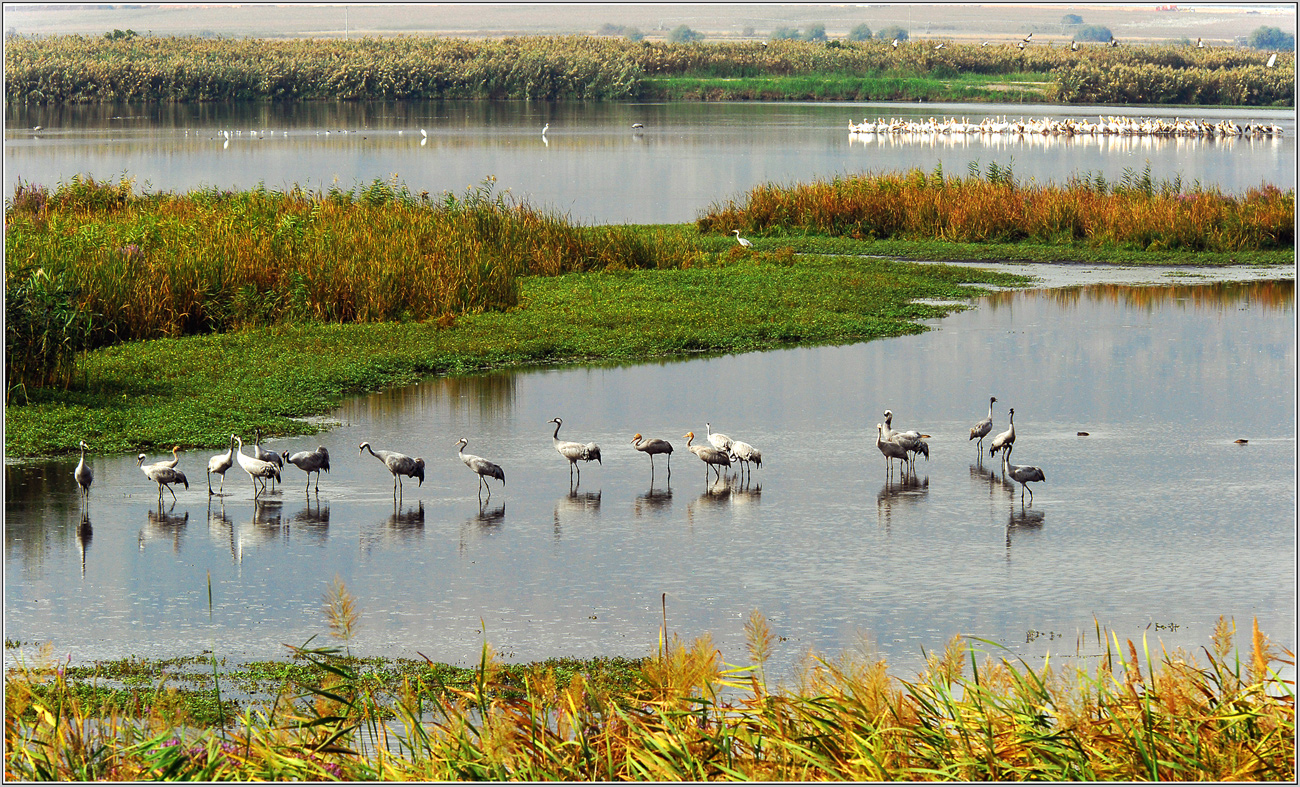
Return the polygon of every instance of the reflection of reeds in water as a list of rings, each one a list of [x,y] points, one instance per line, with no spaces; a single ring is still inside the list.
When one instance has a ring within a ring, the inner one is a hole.
[[[516,373],[496,372],[485,374],[435,378],[416,385],[393,388],[351,400],[344,405],[342,415],[344,420],[378,419],[402,412],[424,412],[449,406],[454,413],[477,405],[477,414],[485,420],[497,420],[512,410],[518,386]]]
[[[1013,304],[1018,299],[1044,299],[1064,308],[1074,307],[1082,302],[1116,304],[1142,309],[1172,304],[1199,309],[1222,310],[1226,308],[1237,308],[1245,302],[1268,311],[1293,309],[1294,305],[1294,280],[1277,281],[1190,283],[1166,283],[1146,285],[1094,284],[1043,290],[1008,291],[994,293],[985,298],[985,303],[994,308]]]
[[[142,551],[147,543],[157,540],[169,541],[172,545],[173,551],[179,553],[183,534],[188,523],[189,513],[187,509],[183,514],[173,514],[171,508],[164,510],[161,508],[147,511],[147,521],[145,526],[138,535],[138,546]]]

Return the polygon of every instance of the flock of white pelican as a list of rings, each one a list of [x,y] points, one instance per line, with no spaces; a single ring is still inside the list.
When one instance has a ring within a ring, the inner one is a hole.
[[[989,117],[978,123],[971,123],[966,119],[946,118],[938,120],[932,117],[924,121],[891,118],[887,121],[882,118],[872,121],[866,119],[856,125],[851,119],[848,124],[850,135],[867,134],[892,135],[896,134],[1001,135],[1179,137],[1222,138],[1249,137],[1281,137],[1284,129],[1276,123],[1237,123],[1229,119],[1212,122],[1201,120],[1099,116],[1096,123],[1081,118],[1055,119],[1047,117],[1011,120],[1005,116]]]

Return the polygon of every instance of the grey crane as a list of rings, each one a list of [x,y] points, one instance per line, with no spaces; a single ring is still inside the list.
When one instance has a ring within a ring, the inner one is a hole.
[[[1016,465],[1007,463],[1006,472],[1014,481],[1019,482],[1022,486],[1021,500],[1024,501],[1024,493],[1029,482],[1045,482],[1045,475],[1041,467],[1025,465]],[[1029,488],[1030,501],[1032,505],[1033,493]]]
[[[275,464],[277,468],[282,470],[284,461],[281,455],[269,449],[262,448],[260,444],[261,438],[260,427],[255,432],[254,457],[263,461]],[[278,482],[278,475],[276,479]]]
[[[249,476],[254,489],[254,500],[260,493],[257,483],[258,478],[263,480],[263,490],[265,486],[265,479],[272,478],[278,481],[280,477],[280,469],[277,464],[244,454],[242,450],[243,446],[241,437],[232,434],[232,439],[239,445],[235,457],[239,465]]]
[[[179,460],[178,452],[179,450],[179,445],[174,445],[171,451],[172,454],[172,458],[168,460],[162,460],[154,464],[173,468],[177,467]]]
[[[558,438],[558,433],[563,423],[561,418],[557,417],[547,422],[557,424],[553,436],[553,444],[556,451],[570,462],[571,478],[579,460],[588,461],[594,460],[603,465],[599,446],[593,442],[585,444],[569,441],[563,441]],[[578,480],[580,484],[580,469],[578,469]]]
[[[402,488],[401,477],[406,476],[419,479],[418,487],[423,485],[425,462],[422,458],[413,458],[397,452],[383,450],[375,451],[368,442],[363,442],[359,447],[359,452],[367,451],[384,463],[394,477],[394,495],[398,494]]]
[[[307,474],[307,490],[311,485],[311,473],[316,473],[316,491],[319,492],[319,479],[321,471],[329,472],[330,466],[328,450],[323,446],[319,446],[315,451],[301,451],[290,455],[287,450],[282,452],[281,457],[287,463],[292,464]]]
[[[650,456],[653,476],[654,465],[653,459],[656,454],[667,454],[669,471],[671,475],[671,455],[674,449],[668,441],[657,438],[643,439],[641,434],[637,432],[631,442],[637,450]]]
[[[900,445],[911,455],[908,460],[910,464],[914,463],[915,453],[924,453],[928,462],[928,445],[923,443],[924,439],[931,436],[912,430],[905,432],[894,431],[892,427],[892,419],[893,415],[891,410],[885,410],[884,415],[885,420],[884,427],[884,438]],[[923,444],[925,445],[925,451],[920,450]]]
[[[752,248],[753,245],[751,241],[740,236],[740,230],[736,228],[733,232],[739,245],[745,248]]]
[[[90,467],[86,463],[85,454],[89,447],[83,440],[79,442],[81,452],[79,462],[74,471],[74,477],[78,485],[80,494],[83,499],[87,497],[88,493],[93,481],[93,474]]]
[[[231,435],[228,451],[212,456],[207,463],[207,471],[206,476],[210,495],[223,493],[225,472],[232,467],[235,461],[235,444],[234,435]],[[214,493],[210,485],[210,476],[214,473],[221,475],[221,481],[218,492]]]
[[[504,488],[506,481],[503,469],[498,465],[479,456],[464,454],[462,449],[468,445],[468,438],[461,438],[457,443],[459,457],[463,463],[478,475],[480,483],[480,489],[487,487],[490,498],[490,487],[486,483],[486,478],[491,477],[501,480]]]
[[[159,501],[162,502],[162,491],[165,486],[168,492],[172,494],[174,502],[176,498],[170,484],[181,483],[188,489],[188,482],[184,474],[166,461],[145,465],[144,461],[147,456],[141,452],[138,456],[137,464],[142,470],[146,477],[158,484],[159,490]]]
[[[733,442],[731,438],[724,434],[712,432],[710,423],[706,422],[706,433],[708,441],[715,449],[724,452],[729,453]]]
[[[689,431],[684,437],[688,439],[688,449],[694,453],[706,466],[706,481],[709,467],[712,466],[719,480],[721,479],[721,466],[731,467],[731,461],[727,451],[711,446],[693,446],[694,431]]]
[[[991,396],[989,404],[989,413],[986,418],[978,422],[975,426],[970,429],[970,435],[969,440],[977,440],[977,451],[982,451],[982,441],[991,431],[993,424],[993,403],[997,401],[995,397]]]
[[[999,451],[1004,451],[1003,461],[1006,457],[1014,443],[1016,438],[1014,426],[1014,408],[1009,408],[1009,424],[1008,429],[995,436],[991,444],[990,457]]]
[[[748,443],[741,441],[732,441],[730,448],[730,458],[734,461],[740,462],[742,466],[742,474],[747,470],[752,473],[751,464],[761,468],[762,464],[762,455],[760,451]]]
[[[886,459],[887,465],[887,472],[892,469],[892,459],[900,459],[900,468],[902,463],[907,461],[907,450],[900,444],[891,440],[884,438],[884,426],[878,422],[877,426],[878,434],[876,441],[876,445],[878,449]]]

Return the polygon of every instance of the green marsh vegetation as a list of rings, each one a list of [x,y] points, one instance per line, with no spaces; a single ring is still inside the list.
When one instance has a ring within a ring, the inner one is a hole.
[[[1282,53],[1275,68],[1266,68],[1268,52],[1183,46],[1088,46],[1075,53],[1066,47],[951,44],[936,52],[933,41],[909,42],[894,50],[887,41],[774,41],[770,43],[659,43],[584,36],[530,37],[478,40],[432,37],[365,38],[351,41],[57,36],[10,39],[6,46],[6,101],[22,105],[120,101],[156,102],[417,99],[646,100],[650,99],[809,98],[836,100],[882,100],[906,98],[1007,101],[1032,88],[1026,99],[1078,103],[1115,103],[1294,106],[1294,54]],[[731,88],[717,80],[742,80]]]
[[[336,647],[292,648],[291,660],[250,665],[235,678],[212,674],[212,689],[202,698],[175,690],[157,664],[129,661],[77,671],[43,653],[6,674],[5,776],[17,780],[596,780],[1154,780],[1294,780],[1294,683],[1278,674],[1295,659],[1253,627],[1248,648],[1238,648],[1234,623],[1221,618],[1203,658],[1183,651],[1154,653],[1145,636],[1140,646],[1100,627],[1074,657],[1057,655],[1035,668],[980,639],[956,637],[911,681],[890,674],[888,663],[864,650],[830,658],[811,653],[789,681],[773,682],[765,669],[777,638],[756,610],[747,620],[748,665],[728,666],[707,634],[687,642],[663,629],[653,654],[643,659],[504,665],[485,641],[476,667],[356,659]],[[211,709],[222,680],[262,685],[258,699]],[[124,699],[95,692],[109,679],[126,686]]]
[[[1154,182],[1148,169],[1139,175],[1131,170],[1118,182],[1108,182],[1101,176],[1075,176],[1063,185],[1018,182],[1010,170],[991,163],[983,174],[973,162],[966,177],[947,175],[943,171],[867,174],[791,186],[768,184],[755,187],[742,202],[714,206],[696,222],[700,232],[726,231],[738,227],[753,233],[807,232],[858,239],[940,240],[961,243],[1019,243],[1193,253],[1288,252],[1294,249],[1295,194],[1266,184],[1241,196],[1225,195],[1213,189],[1185,188],[1180,180]]]
[[[815,200],[797,196],[792,203],[830,220],[825,226],[808,223],[797,211],[730,207],[690,225],[582,227],[494,195],[489,182],[460,196],[429,197],[383,181],[349,191],[138,194],[128,180],[111,185],[80,178],[53,191],[23,185],[6,209],[7,371],[6,449],[11,457],[73,452],[83,438],[102,453],[223,445],[229,434],[260,428],[268,435],[307,434],[321,428],[303,418],[326,413],[347,396],[418,381],[423,377],[529,365],[620,361],[863,340],[919,332],[917,321],[960,308],[918,304],[917,299],[965,301],[983,285],[1015,286],[1023,277],[937,264],[921,265],[890,259],[1072,259],[1093,262],[1187,262],[1190,241],[1169,231],[1188,222],[1171,219],[1147,245],[1125,251],[1118,241],[1081,244],[1004,232],[963,244],[938,219],[946,182],[915,173],[872,180],[889,199],[882,216],[911,201],[934,213],[926,232],[897,233],[889,240],[858,240],[844,209],[861,210],[865,199],[824,184]],[[952,202],[966,206],[965,220],[996,228],[1008,218],[998,190],[1031,191],[991,177],[961,183],[985,196]],[[1291,192],[1243,212],[1233,237],[1262,237],[1294,201]],[[1291,263],[1290,248],[1267,251],[1197,252],[1194,262]],[[1229,236],[1204,218],[1223,208],[1211,193],[1180,201],[1152,192],[1166,210],[1200,210],[1202,233]],[[755,250],[742,250],[728,234],[733,227],[758,232]],[[786,197],[773,188],[768,205]]]

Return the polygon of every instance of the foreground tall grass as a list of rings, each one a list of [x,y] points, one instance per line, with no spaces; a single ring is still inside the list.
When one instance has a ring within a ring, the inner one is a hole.
[[[21,183],[6,209],[6,286],[15,297],[7,300],[9,384],[41,385],[68,379],[67,352],[128,340],[201,334],[288,321],[351,322],[451,319],[461,314],[510,308],[518,303],[520,277],[606,269],[677,267],[695,253],[687,243],[617,227],[593,230],[493,194],[491,180],[462,197],[415,195],[398,185],[377,181],[364,188],[313,193],[301,191],[194,192],[182,195],[137,193],[128,179],[112,185],[78,177],[53,191]]]
[[[495,780],[547,781],[894,780],[1253,780],[1292,781],[1295,777],[1294,682],[1280,677],[1279,667],[1294,666],[1294,654],[1279,650],[1254,626],[1245,655],[1234,648],[1234,624],[1222,618],[1202,659],[1182,651],[1154,653],[1145,637],[1139,645],[1099,629],[1092,659],[1053,659],[1036,668],[1009,657],[991,643],[957,637],[912,681],[890,675],[885,661],[856,653],[834,658],[810,657],[789,685],[773,685],[764,668],[776,638],[756,611],[747,624],[750,665],[728,668],[707,635],[689,643],[665,636],[630,688],[618,689],[577,674],[565,681],[541,667],[508,686],[498,682],[499,666],[486,645],[471,687],[450,687],[418,676],[381,689],[335,649],[295,649],[296,660],[316,667],[260,709],[248,709],[223,729],[184,728],[165,713],[152,710],[147,717],[89,717],[55,664],[12,670],[6,681],[5,776],[12,780]]]
[[[847,99],[881,86],[880,79],[957,79],[967,75],[1051,74],[1053,98],[1068,103],[1183,103],[1293,106],[1294,102],[1294,55],[1281,53],[1274,69],[1264,66],[1269,53],[1225,48],[1086,45],[1077,52],[1065,47],[951,44],[935,51],[935,41],[911,41],[894,50],[887,41],[814,43],[804,42],[672,44],[583,36],[546,36],[475,40],[435,37],[364,38],[353,40],[282,40],[139,37],[116,40],[78,35],[8,39],[5,49],[5,97],[9,103],[51,104],[119,101],[178,102],[274,100],[403,99],[450,99],[621,100],[662,98],[664,89],[654,81],[661,77],[754,78],[808,76],[849,78],[825,98]]]
[[[1139,175],[1131,171],[1114,184],[1101,177],[1074,176],[1065,185],[1024,183],[994,164],[983,174],[972,163],[968,177],[948,176],[940,168],[928,175],[920,170],[842,177],[833,180],[787,186],[769,184],[755,187],[742,202],[714,206],[696,222],[700,232],[730,232],[733,228],[760,234],[811,232],[861,239],[929,239],[960,242],[1024,242],[1158,251],[1227,252],[1294,248],[1295,193],[1264,185],[1238,197],[1199,187],[1185,189],[1180,181],[1153,182],[1149,170]]]

